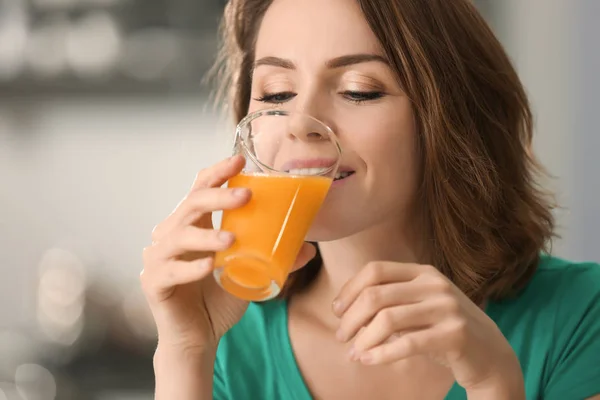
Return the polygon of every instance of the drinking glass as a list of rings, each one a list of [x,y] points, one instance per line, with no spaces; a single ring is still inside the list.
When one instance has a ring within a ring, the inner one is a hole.
[[[341,147],[334,133],[327,125],[313,117],[302,113],[271,109],[258,111],[248,115],[237,125],[234,154],[242,154],[246,162],[243,171],[228,181],[229,188],[243,187],[250,189],[252,193],[249,203],[239,209],[223,211],[221,229],[235,233],[235,242],[228,250],[216,253],[214,276],[221,287],[233,295],[248,301],[263,301],[271,299],[279,294],[288,276],[309,229],[326,196],[339,167],[341,156]]]

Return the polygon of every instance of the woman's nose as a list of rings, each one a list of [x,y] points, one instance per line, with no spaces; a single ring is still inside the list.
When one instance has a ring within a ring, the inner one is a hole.
[[[290,119],[288,127],[288,134],[291,139],[296,139],[305,142],[317,142],[328,138],[327,128],[313,116],[296,112],[290,115]]]
[[[297,96],[290,119],[289,128],[289,134],[294,136],[297,139],[306,142],[314,142],[328,139],[329,134],[327,121],[325,119],[329,107],[328,102],[332,99],[329,99],[327,94],[323,93],[321,88],[315,88],[304,91]]]

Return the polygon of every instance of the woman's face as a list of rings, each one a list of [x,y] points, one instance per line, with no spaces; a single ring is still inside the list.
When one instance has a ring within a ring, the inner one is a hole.
[[[414,117],[411,103],[399,85],[397,77],[387,63],[380,44],[366,21],[356,1],[344,0],[275,0],[265,15],[258,34],[250,111],[276,107],[304,112],[328,124],[338,136],[343,150],[342,166],[354,172],[348,177],[335,182],[309,235],[309,240],[322,241],[333,240],[352,235],[384,223],[408,224],[415,211],[415,200],[419,174]]]

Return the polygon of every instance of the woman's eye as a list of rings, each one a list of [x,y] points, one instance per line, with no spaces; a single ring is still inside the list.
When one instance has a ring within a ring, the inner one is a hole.
[[[271,93],[265,94],[258,98],[253,99],[260,102],[278,104],[284,103],[290,100],[296,96],[296,94],[291,92],[281,92],[277,93]]]
[[[346,91],[341,93],[346,99],[352,102],[357,103],[361,103],[367,101],[378,99],[384,96],[384,93],[375,91],[370,92],[350,91]],[[267,93],[258,98],[255,98],[254,100],[265,103],[277,104],[281,104],[286,102],[292,99],[298,95],[292,92],[279,92],[277,93]]]
[[[384,93],[375,91],[368,92],[352,91],[346,91],[341,93],[346,99],[352,102],[360,103],[381,98],[384,96]]]

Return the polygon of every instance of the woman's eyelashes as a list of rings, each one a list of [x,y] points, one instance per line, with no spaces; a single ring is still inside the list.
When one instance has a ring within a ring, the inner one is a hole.
[[[292,92],[279,92],[275,93],[266,93],[259,97],[254,99],[254,100],[265,103],[276,104],[281,104],[286,102],[296,97],[296,94]]]
[[[345,99],[353,103],[358,104],[379,99],[385,96],[385,93],[378,91],[345,91],[338,93]],[[261,96],[254,99],[255,101],[272,104],[283,104],[293,99],[298,94],[291,92],[278,92],[274,93],[266,93]]]
[[[364,102],[376,100],[382,98],[385,94],[379,91],[346,91],[339,93],[346,99],[351,102],[358,104],[364,103]]]

